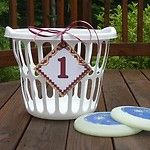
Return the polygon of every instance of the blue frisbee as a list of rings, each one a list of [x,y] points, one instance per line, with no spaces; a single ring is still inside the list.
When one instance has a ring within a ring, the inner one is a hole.
[[[129,127],[116,121],[110,116],[110,112],[94,112],[96,113],[92,113],[81,116],[75,120],[74,124],[74,128],[78,131],[82,133],[95,136],[108,137],[117,137],[126,136],[130,135],[135,134],[141,131],[140,129],[137,129]]]
[[[150,108],[141,107],[133,106],[120,106],[115,108],[111,111],[111,115],[113,119],[122,123],[128,126],[130,126],[134,128],[140,128],[138,129],[150,131]]]

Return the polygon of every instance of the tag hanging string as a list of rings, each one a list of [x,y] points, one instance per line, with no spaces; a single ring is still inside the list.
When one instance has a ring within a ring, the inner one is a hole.
[[[49,29],[39,28],[34,26],[30,26],[28,27],[29,31],[37,36],[46,37],[52,37],[56,36],[56,37],[60,36],[61,38],[61,42],[64,41],[63,35],[66,34],[70,35],[77,39],[78,40],[82,43],[86,43],[84,42],[78,37],[69,32],[68,31],[73,28],[78,27],[83,28],[88,30],[90,34],[90,41],[92,37],[91,30],[89,29],[93,29],[94,32],[96,36],[98,43],[99,46],[100,44],[99,39],[96,31],[93,27],[92,25],[85,21],[80,20],[78,21],[74,21],[69,25],[62,31],[55,29],[47,28]],[[55,34],[53,35],[48,35],[41,32],[50,33]],[[79,23],[82,25],[77,25]]]

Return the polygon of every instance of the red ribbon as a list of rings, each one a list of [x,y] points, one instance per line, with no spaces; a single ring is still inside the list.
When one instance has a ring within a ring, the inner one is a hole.
[[[80,20],[78,21],[74,21],[62,31],[54,29],[50,29],[50,28],[48,29],[40,28],[32,26],[29,26],[28,28],[30,32],[36,35],[43,37],[48,37],[59,36],[61,37],[61,41],[63,41],[63,36],[65,33],[70,35],[72,36],[81,42],[84,43],[80,38],[76,36],[69,32],[68,32],[71,28],[78,27],[88,29],[88,30],[90,34],[90,41],[91,39],[91,35],[92,37],[90,29],[94,29],[93,30],[97,38],[98,43],[99,45],[99,39],[97,34],[95,30],[92,25],[91,26],[88,22]],[[46,35],[41,33],[44,32],[55,34],[53,35]],[[77,24],[81,24],[82,25],[77,25]],[[35,31],[36,29],[37,31],[37,32]]]

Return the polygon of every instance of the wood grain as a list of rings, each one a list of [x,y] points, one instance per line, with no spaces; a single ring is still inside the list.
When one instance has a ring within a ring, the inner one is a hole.
[[[67,141],[67,150],[100,150],[102,148],[105,150],[113,150],[113,146],[112,143],[111,138],[108,138],[96,137],[83,134],[76,131],[75,130],[73,126],[74,121],[71,121],[69,128],[69,131]],[[100,100],[100,104],[99,102],[98,109],[96,110],[100,111],[104,111],[106,110],[105,108],[104,99],[102,95],[101,94]]]
[[[109,56],[150,56],[150,43],[145,43],[129,44],[121,43],[119,44],[112,44],[110,45],[110,49]],[[0,68],[12,66],[16,66],[17,64],[14,57],[13,52],[9,50],[5,50],[7,51],[0,51]],[[37,50],[33,48],[32,53],[34,60],[34,62],[37,62]],[[49,47],[47,50],[45,47],[44,51],[44,55],[46,55],[49,51]],[[95,56],[97,53],[96,47],[94,50],[93,48],[93,55]],[[102,56],[104,53],[104,51],[102,51]]]
[[[131,93],[123,79],[119,71],[117,70],[106,70],[104,77],[104,81],[103,86],[104,96],[107,108],[110,111],[115,107],[122,105],[137,105],[137,104],[134,99]]]
[[[138,7],[137,22],[137,42],[143,42],[143,28],[144,24],[143,17],[144,1],[145,0],[138,0]]]
[[[77,11],[78,7],[78,0],[72,0],[70,1],[71,13],[71,22],[74,21],[78,20],[78,9]]]
[[[136,99],[136,100],[140,106],[150,107],[150,82],[140,71],[136,70],[124,70],[126,71],[122,71],[122,75],[123,75],[129,87],[133,94]]]
[[[42,0],[42,11],[43,15],[42,13],[43,21],[43,27],[49,27],[50,25],[50,16],[49,18],[50,12],[50,1],[48,0]]]
[[[90,23],[91,23],[91,14],[92,8],[91,10],[92,6],[91,8],[92,4],[92,1],[90,0],[86,1],[88,0],[82,0],[82,9],[81,7],[82,11],[82,20],[86,21]]]
[[[57,2],[57,27],[64,27],[65,11],[64,10],[64,0],[60,0],[58,1]]]
[[[110,0],[104,0],[104,26],[106,27],[110,25],[109,23],[110,19],[110,15],[109,17],[110,13],[110,2],[111,4]]]
[[[10,0],[9,3],[9,23],[12,28],[17,28],[17,0]]]
[[[17,64],[17,63],[14,56],[13,52],[10,50],[6,50],[8,51],[0,51],[0,68],[2,68],[10,66],[16,66]]]
[[[110,45],[110,51],[109,55],[112,56],[150,56],[150,43],[121,43],[115,44],[116,43]]]
[[[149,69],[145,70],[147,69],[143,70],[140,71],[145,75],[148,80],[150,80],[150,70]]]
[[[35,22],[34,24],[35,20],[34,22],[35,14],[34,16],[35,12],[34,14],[34,8],[35,4],[34,6],[34,0],[27,0],[27,25],[30,26],[34,26]]]
[[[128,42],[128,0],[122,0],[122,42]]]
[[[117,106],[124,105],[137,105],[136,101],[128,88],[130,74],[130,71],[128,71],[128,75],[126,71],[123,72],[124,77],[126,73],[126,75],[125,82],[119,71],[114,71],[108,70],[110,71],[106,71],[104,78],[104,95],[106,103],[107,109],[110,110],[115,107]],[[149,150],[150,148],[150,143],[149,145],[150,137],[150,133],[148,132],[142,132],[138,134],[132,136],[117,138],[113,138],[115,150],[130,150],[134,149],[141,150]],[[136,78],[137,80],[136,74],[133,74],[131,70],[131,72],[132,78]],[[130,83],[130,84],[134,84],[132,83]],[[136,90],[132,91],[135,92],[135,91]],[[126,77],[128,76],[128,78]],[[136,92],[137,94],[137,91]]]
[[[19,87],[20,85],[19,81],[12,81],[10,82],[0,83],[0,108],[2,108],[2,107],[9,99],[16,91]]]
[[[17,150],[40,150],[44,149],[53,150],[65,150],[65,146],[66,142],[68,127],[68,121],[58,121],[46,120],[35,118],[33,117],[26,131],[17,148]]]
[[[30,116],[25,109],[25,106],[24,106],[21,94],[21,90],[20,87],[5,105],[0,111],[0,149],[3,150],[11,150],[15,149],[16,146],[24,131],[26,127],[27,126],[30,119]]]
[[[116,138],[107,138],[95,137],[82,134],[74,130],[73,125],[73,121],[59,121],[45,120],[32,117],[32,119],[25,109],[22,99],[20,87],[19,89],[8,98],[4,93],[3,99],[9,99],[7,103],[0,109],[0,150],[10,149],[11,150],[15,149],[20,150],[29,150],[48,149],[65,150],[63,149],[72,150],[97,150],[101,149],[108,150],[128,150],[132,149],[141,150],[150,150],[150,143],[149,145],[150,138],[150,132],[143,131],[136,135],[126,137]],[[149,89],[150,89],[149,84],[150,70],[144,70],[140,71],[136,70],[120,70],[122,71],[114,70],[107,70],[104,74],[104,80],[102,92],[98,106],[97,111],[109,111],[113,108],[117,106],[124,105],[137,105],[149,107],[150,105],[149,96],[150,98]],[[11,83],[0,83],[0,89],[4,86],[8,94],[11,90],[5,87],[10,87],[14,88],[17,87],[17,82]]]

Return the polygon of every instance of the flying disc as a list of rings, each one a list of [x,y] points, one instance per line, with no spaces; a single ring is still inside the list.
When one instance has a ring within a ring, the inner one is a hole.
[[[96,113],[92,113],[81,116],[75,120],[74,124],[74,128],[78,131],[85,134],[89,135],[105,137],[118,137],[132,135],[137,133],[141,131],[140,129],[132,128],[123,124],[120,123],[112,119],[111,115],[110,117],[110,112],[94,112]]]
[[[114,108],[111,112],[111,117],[115,120],[120,122],[128,126],[130,126],[134,128],[138,128],[142,130],[145,130],[150,131],[150,108],[143,107],[131,106],[122,106]]]

